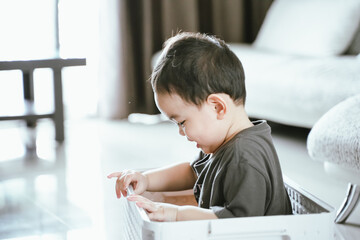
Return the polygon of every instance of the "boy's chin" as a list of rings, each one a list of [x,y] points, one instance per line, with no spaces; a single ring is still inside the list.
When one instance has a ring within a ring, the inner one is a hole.
[[[200,148],[203,153],[207,154],[211,154],[213,152],[208,149]]]
[[[195,146],[200,149],[203,153],[208,154],[212,154],[214,152],[213,149],[209,148],[211,147],[206,147],[198,144]]]

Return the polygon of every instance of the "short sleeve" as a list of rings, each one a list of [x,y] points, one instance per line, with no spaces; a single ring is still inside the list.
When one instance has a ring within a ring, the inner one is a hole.
[[[212,206],[211,208],[218,218],[244,217],[249,216],[263,216],[266,208],[266,202],[267,190],[265,178],[262,174],[246,162],[243,162],[229,165],[223,176],[223,192],[225,200],[224,206]]]

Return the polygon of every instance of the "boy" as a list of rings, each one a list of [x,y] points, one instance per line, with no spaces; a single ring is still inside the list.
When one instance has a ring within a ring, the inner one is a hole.
[[[173,221],[238,217],[292,214],[290,202],[284,186],[279,162],[270,134],[271,130],[265,121],[250,122],[244,108],[246,94],[245,87],[245,78],[242,64],[236,56],[223,41],[212,36],[192,33],[180,33],[165,42],[163,51],[151,77],[151,82],[155,96],[156,105],[163,114],[178,125],[180,134],[189,140],[197,143],[197,147],[202,150],[198,159],[191,163],[187,162],[142,173],[131,171],[119,172],[110,174],[108,178],[116,177],[116,193],[118,198],[122,195],[127,196],[126,190],[129,184],[133,184],[135,195],[128,196],[128,200],[135,201],[137,205],[147,211],[151,220],[160,221]],[[153,202],[139,195],[145,191],[176,191],[194,188],[194,193],[199,207],[191,206],[180,206]]]

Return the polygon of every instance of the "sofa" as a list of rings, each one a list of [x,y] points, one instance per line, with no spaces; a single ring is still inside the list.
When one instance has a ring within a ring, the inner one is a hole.
[[[228,43],[232,51],[236,54],[243,64],[245,72],[247,93],[246,110],[250,117],[256,119],[263,119],[281,124],[311,129],[318,119],[336,104],[360,92],[360,0],[275,0],[270,7],[258,34],[254,42],[250,44],[242,43]],[[154,66],[160,54],[158,51],[152,59],[152,66]]]
[[[349,181],[346,195],[344,200],[337,213],[335,222],[340,223],[345,223],[350,216],[355,210],[360,200],[360,112],[360,93],[341,102],[333,107],[318,120],[310,131],[307,141],[307,148],[310,157],[314,160],[323,162],[325,171],[329,174],[337,178]],[[358,217],[357,223],[360,219]]]
[[[245,70],[247,90],[246,110],[250,117],[264,119],[282,124],[306,128],[310,128],[331,108],[338,103],[360,92],[360,0],[335,0],[331,1],[321,0],[275,0],[269,9],[255,41],[251,44],[237,43],[229,43],[230,47],[242,62]]]

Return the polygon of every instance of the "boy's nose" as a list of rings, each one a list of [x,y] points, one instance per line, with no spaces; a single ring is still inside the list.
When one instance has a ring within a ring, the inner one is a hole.
[[[181,136],[185,136],[185,133],[182,127],[180,125],[179,128],[179,133]]]

